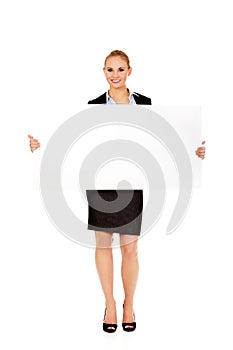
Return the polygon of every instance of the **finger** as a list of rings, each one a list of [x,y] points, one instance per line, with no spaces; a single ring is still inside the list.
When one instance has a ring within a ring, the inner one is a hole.
[[[33,136],[29,135],[28,134],[29,139],[33,139]]]
[[[30,147],[37,147],[41,144],[38,142],[32,142],[34,141],[30,142]]]
[[[37,149],[39,147],[31,147],[31,151],[32,149],[33,151]]]
[[[35,147],[37,145],[33,142],[30,142],[30,147]]]
[[[33,140],[31,141],[30,142],[31,145],[36,145],[40,144],[37,140]]]
[[[205,144],[206,141],[202,141],[202,144]]]
[[[206,155],[204,153],[196,152],[196,155],[200,158],[202,158]]]

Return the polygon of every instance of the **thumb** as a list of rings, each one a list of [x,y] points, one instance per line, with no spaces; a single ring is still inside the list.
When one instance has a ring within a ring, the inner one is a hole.
[[[206,141],[202,141],[202,144],[205,144]]]
[[[29,139],[30,139],[34,138],[30,135],[28,135]]]

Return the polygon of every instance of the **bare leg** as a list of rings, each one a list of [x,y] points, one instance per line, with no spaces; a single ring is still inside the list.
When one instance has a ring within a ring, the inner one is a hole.
[[[133,302],[134,294],[136,287],[138,276],[139,267],[137,251],[137,245],[138,241],[137,236],[133,235],[125,235],[121,234],[120,237],[121,246],[122,260],[122,266],[121,271],[124,290],[125,293],[123,319],[122,322],[134,322],[133,311]]]
[[[116,303],[113,294],[113,263],[112,246],[111,248],[112,240],[112,233],[105,232],[99,231],[95,231],[96,239],[95,261],[97,270],[101,284],[105,298],[105,304],[107,309],[105,318],[104,323],[117,323],[116,310]]]

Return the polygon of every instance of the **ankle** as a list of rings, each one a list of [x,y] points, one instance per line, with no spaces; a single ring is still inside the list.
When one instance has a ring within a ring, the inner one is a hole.
[[[130,308],[128,307],[133,307],[133,301],[134,300],[125,298],[123,302],[124,306],[125,307]]]
[[[113,299],[107,299],[106,298],[105,303],[106,308],[116,308],[116,301]]]

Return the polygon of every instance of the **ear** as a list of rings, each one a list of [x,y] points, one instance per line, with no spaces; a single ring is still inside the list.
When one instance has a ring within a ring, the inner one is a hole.
[[[132,67],[130,67],[128,71],[128,76],[130,76],[132,72]]]

